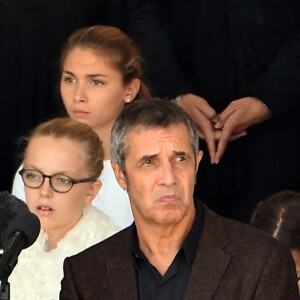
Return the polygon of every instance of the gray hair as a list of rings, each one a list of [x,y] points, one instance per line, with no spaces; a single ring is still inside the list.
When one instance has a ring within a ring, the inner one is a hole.
[[[111,134],[111,160],[117,163],[120,167],[124,174],[126,173],[125,168],[125,160],[127,153],[128,147],[126,147],[126,138],[133,129],[140,128],[165,128],[174,125],[183,124],[187,129],[189,133],[191,145],[196,159],[196,156],[199,150],[199,141],[194,123],[186,112],[178,105],[162,99],[156,98],[150,98],[148,99],[141,99],[133,101],[133,102],[125,107],[115,122]]]

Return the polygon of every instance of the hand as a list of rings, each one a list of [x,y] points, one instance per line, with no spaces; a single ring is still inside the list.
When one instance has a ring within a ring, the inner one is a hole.
[[[180,103],[180,106],[187,112],[194,122],[196,126],[198,134],[200,138],[205,140],[207,144],[212,164],[215,160],[216,148],[216,138],[214,124],[213,120],[215,120],[217,116],[216,112],[208,103],[205,99],[199,96],[190,93],[182,96]]]
[[[217,120],[214,126],[216,131],[217,129],[219,133],[215,135],[218,140],[218,143],[214,163],[218,163],[224,153],[228,143],[230,140],[234,140],[246,135],[246,129],[252,126],[265,121],[271,116],[270,112],[264,103],[258,99],[253,97],[246,97],[231,102],[222,113],[218,115]]]

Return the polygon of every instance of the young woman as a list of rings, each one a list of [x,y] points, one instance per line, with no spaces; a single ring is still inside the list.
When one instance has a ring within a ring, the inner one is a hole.
[[[69,118],[57,118],[41,124],[35,128],[29,138],[27,147],[24,154],[23,166],[19,173],[25,185],[26,202],[30,211],[39,217],[41,224],[41,231],[39,237],[33,245],[21,252],[18,262],[9,279],[11,295],[11,299],[59,299],[60,283],[63,276],[63,262],[65,257],[73,255],[117,232],[118,228],[109,217],[91,204],[101,187],[101,183],[98,179],[103,167],[103,148],[100,139],[88,125],[73,120]]]
[[[121,189],[116,180],[110,162],[110,132],[114,121],[125,105],[138,98],[143,98],[149,96],[149,92],[142,80],[141,56],[138,49],[134,43],[127,35],[117,28],[108,26],[93,26],[79,30],[70,36],[63,50],[61,58],[61,72],[60,91],[64,105],[69,116],[73,119],[91,126],[103,142],[104,152],[104,169],[100,177],[103,187],[93,203],[107,214],[122,228],[129,226],[133,219],[127,193]],[[12,193],[19,198],[24,199],[23,185],[17,175],[14,181]]]

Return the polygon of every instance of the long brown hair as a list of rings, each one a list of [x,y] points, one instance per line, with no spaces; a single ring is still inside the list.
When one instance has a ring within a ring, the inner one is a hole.
[[[61,69],[63,68],[64,62],[69,52],[76,48],[85,48],[92,49],[98,53],[109,58],[114,67],[122,74],[123,82],[125,85],[138,78],[141,82],[141,86],[136,98],[145,98],[151,96],[148,88],[142,79],[143,75],[142,68],[142,58],[139,50],[137,46],[131,38],[118,28],[109,26],[97,25],[96,26],[86,27],[74,32],[68,39],[63,49],[60,62]]]

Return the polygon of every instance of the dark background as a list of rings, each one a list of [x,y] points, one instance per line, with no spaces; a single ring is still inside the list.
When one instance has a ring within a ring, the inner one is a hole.
[[[17,158],[21,148],[17,145],[18,139],[36,125],[42,121],[57,115],[63,111],[58,94],[58,62],[62,46],[69,35],[75,30],[82,27],[97,24],[120,26],[125,22],[121,1],[114,0],[5,0],[0,0],[0,95],[1,99],[0,138],[0,149],[1,153],[0,168],[0,190],[10,190],[14,174],[21,161]]]

